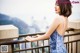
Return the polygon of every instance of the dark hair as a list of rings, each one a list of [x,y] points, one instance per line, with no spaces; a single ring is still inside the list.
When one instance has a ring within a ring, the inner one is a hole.
[[[60,8],[60,13],[58,14],[65,16],[65,17],[69,17],[71,15],[72,11],[72,6],[70,0],[57,0],[56,3]]]

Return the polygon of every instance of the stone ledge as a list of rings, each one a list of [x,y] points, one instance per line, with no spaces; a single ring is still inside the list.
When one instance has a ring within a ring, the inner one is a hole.
[[[0,25],[0,40],[5,39],[13,38],[18,37],[19,37],[19,33],[18,28],[13,25]]]
[[[73,21],[69,21],[68,26],[68,28],[80,29],[80,20],[71,20]]]

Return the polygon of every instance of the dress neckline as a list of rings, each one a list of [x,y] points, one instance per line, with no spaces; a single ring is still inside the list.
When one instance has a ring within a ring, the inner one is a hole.
[[[64,36],[60,34],[59,34],[57,30],[56,29],[57,34],[61,36]]]

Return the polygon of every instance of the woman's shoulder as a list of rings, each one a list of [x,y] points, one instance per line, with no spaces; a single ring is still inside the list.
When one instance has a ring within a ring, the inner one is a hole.
[[[54,20],[56,23],[61,24],[65,22],[66,22],[67,18],[66,20],[64,16],[59,16],[59,15],[55,17]]]
[[[60,22],[60,20],[62,20],[61,16],[57,15],[54,19],[56,21]]]
[[[63,22],[64,20],[68,20],[68,18],[60,15],[57,15],[55,18],[55,20],[58,20],[58,22]]]
[[[60,20],[59,16],[55,16],[57,17],[53,18],[53,23],[58,24],[60,24]]]

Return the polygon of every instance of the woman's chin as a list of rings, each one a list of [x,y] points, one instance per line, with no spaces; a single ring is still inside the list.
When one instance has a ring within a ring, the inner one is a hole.
[[[60,13],[56,12],[54,13],[58,14]]]

